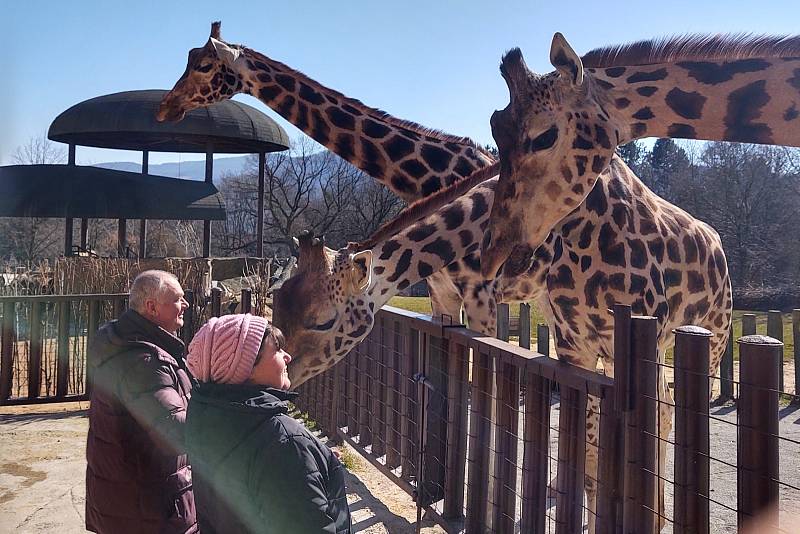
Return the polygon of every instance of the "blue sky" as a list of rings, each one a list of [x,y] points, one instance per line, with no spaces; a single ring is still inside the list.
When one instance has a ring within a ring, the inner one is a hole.
[[[0,54],[0,72],[5,73],[0,88],[0,164],[8,164],[15,148],[43,132],[60,112],[80,101],[99,95],[134,89],[171,88],[184,69],[188,49],[205,44],[212,20],[222,20],[222,39],[246,45],[301,71],[329,86],[399,117],[492,144],[489,121],[492,111],[505,106],[509,95],[497,69],[502,53],[513,46],[521,47],[532,70],[551,71],[547,59],[552,33],[561,31],[579,54],[600,46],[687,32],[743,32],[784,34],[799,33],[800,2],[787,0],[620,2],[516,1],[353,1],[239,2],[115,1],[71,1],[13,0],[3,4],[5,38]],[[78,164],[140,160],[138,153],[78,148]],[[299,132],[252,97],[239,95],[235,98],[261,109],[278,120],[293,137]],[[176,154],[151,154],[151,163],[179,160]],[[198,158],[188,154],[179,157],[185,160]]]

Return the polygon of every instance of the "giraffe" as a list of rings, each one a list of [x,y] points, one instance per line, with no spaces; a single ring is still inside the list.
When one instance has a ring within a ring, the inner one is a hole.
[[[204,46],[190,50],[186,70],[170,92],[163,99],[157,115],[158,121],[182,119],[187,111],[229,98],[238,93],[244,93],[254,96],[325,147],[362,170],[408,202],[413,202],[494,162],[494,156],[468,138],[450,135],[407,121],[401,120],[322,85],[303,74],[250,48],[225,42],[220,38],[221,22],[214,22],[208,42]],[[427,279],[434,314],[459,318],[463,298],[446,272],[436,272]]]
[[[510,50],[503,58],[499,69],[509,88],[510,102],[506,108],[495,112],[491,118],[492,131],[500,152],[502,165],[497,200],[492,209],[491,231],[483,247],[483,275],[495,275],[515,244],[524,243],[534,248],[540,244],[553,226],[589,193],[599,172],[607,166],[617,146],[647,136],[800,146],[800,37],[726,36],[691,36],[597,49],[580,59],[561,34],[554,34],[549,57],[556,71],[542,76],[529,72],[519,48]]]
[[[510,104],[491,116],[492,131],[500,152],[501,170],[489,227],[482,245],[482,275],[493,277],[514,246],[524,243],[534,249],[577,203],[590,202],[599,172],[612,164],[616,146],[646,136],[686,138],[800,146],[800,121],[796,103],[800,100],[800,38],[693,36],[600,49],[579,58],[561,34],[554,35],[549,57],[556,71],[542,76],[530,73],[518,48],[507,53],[502,60],[500,70],[510,90]],[[686,238],[667,241],[666,257],[671,267],[640,272],[636,257],[620,254],[614,259],[624,272],[637,273],[655,283],[667,285],[675,281],[669,269],[682,270],[683,276],[677,283],[691,294],[702,295],[723,262],[721,249],[710,255],[705,242]],[[665,205],[660,205],[638,230],[640,247],[663,243],[663,237],[672,234]],[[660,404],[660,469],[664,468],[666,439],[671,428],[672,400],[664,375],[659,373],[659,396],[668,402]],[[662,362],[672,326],[664,312],[673,315],[671,296],[665,294],[658,297],[659,358]],[[718,308],[728,314],[732,306],[729,289],[721,299],[694,301],[693,307],[684,309],[683,323],[701,322],[700,307]],[[604,225],[596,235],[599,245],[620,244],[621,235]],[[713,374],[722,354],[724,335],[715,338],[709,372]],[[568,355],[570,342],[557,330],[559,357]],[[663,481],[660,481],[659,502],[652,505],[663,512]]]
[[[726,265],[718,238],[709,228],[650,193],[620,159],[614,157],[614,163],[601,176],[586,202],[580,206],[528,257],[523,254],[498,280],[487,281],[481,276],[479,246],[486,220],[480,215],[491,207],[496,180],[487,182],[488,190],[470,191],[470,205],[459,204],[448,190],[450,206],[441,209],[441,218],[421,228],[415,236],[459,224],[458,239],[476,239],[463,245],[467,252],[447,265],[445,272],[457,295],[463,299],[470,326],[491,335],[495,334],[495,302],[534,301],[556,330],[557,351],[562,359],[594,369],[599,356],[613,373],[610,338],[612,319],[606,310],[615,301],[632,304],[635,313],[667,315],[672,324],[683,324],[686,313],[716,333],[723,343],[729,316],[710,312],[709,301],[721,306],[730,301]],[[295,295],[290,301],[276,294],[276,322],[286,330],[289,348],[297,357],[289,370],[296,385],[333,364],[370,331],[372,313],[394,294],[411,283],[412,278],[395,278],[396,286],[376,288],[370,294],[376,300],[357,302],[365,270],[375,279],[416,268],[415,277],[433,271],[436,263],[424,260],[412,264],[416,251],[393,253],[398,241],[373,237],[369,250],[331,250],[308,234],[301,239],[299,273],[288,281],[285,294]],[[211,102],[194,97],[205,93],[219,99],[231,96],[239,83],[223,87],[225,76],[217,77],[214,69],[223,69],[217,48],[237,46],[215,43],[213,28],[209,46],[191,51],[187,71],[161,106],[161,118],[178,118],[185,110]],[[709,255],[714,254],[719,274],[690,284],[682,264],[664,267],[669,283],[659,285],[638,274],[626,274],[613,259],[619,255],[658,265],[686,239],[702,244]],[[309,124],[308,117],[326,117],[336,112],[320,112],[334,103],[326,96],[321,109],[310,104],[302,114],[288,112],[295,108],[280,104],[290,96],[299,100],[298,94],[285,92],[266,102],[313,136],[322,129]],[[367,115],[361,104],[321,85],[280,64],[283,83],[270,88],[278,92],[282,86],[301,87],[301,83]],[[643,249],[637,228],[660,224],[665,238]],[[603,225],[610,224],[620,237],[619,243],[600,240],[600,248],[591,250]],[[371,272],[365,267],[375,249],[380,257],[397,262],[390,269],[378,263]],[[597,443],[596,406],[587,424],[587,442]],[[371,139],[363,126],[355,135],[355,143]],[[392,188],[391,170],[388,165],[380,180]],[[659,210],[671,215],[660,223],[652,215]],[[417,181],[416,191],[427,194],[434,190]],[[587,493],[592,503],[595,490],[587,476]],[[592,448],[587,459],[587,473],[592,473]],[[316,295],[305,306],[301,295]],[[669,310],[662,305],[664,294],[669,295]],[[356,158],[351,161],[363,169],[367,165]],[[488,171],[478,179],[491,178],[496,172]],[[205,70],[206,78],[194,74],[199,69]],[[341,144],[327,144],[336,153]],[[385,124],[395,129],[397,119]],[[458,194],[465,192],[463,179]],[[622,224],[625,219],[639,223]]]
[[[630,304],[635,313],[659,316],[662,333],[658,347],[672,345],[672,329],[687,323],[700,324],[712,331],[712,365],[718,365],[726,344],[731,315],[731,289],[720,238],[712,228],[655,195],[631,173],[617,157],[613,159],[609,170],[600,176],[588,201],[575,208],[537,249],[527,272],[513,277],[500,276],[486,283],[501,301],[533,300],[555,326],[558,358],[594,370],[600,357],[608,374],[613,375],[613,317],[609,308],[615,303]],[[479,249],[499,178],[484,179],[495,169],[489,168],[424,200],[421,213],[401,214],[398,223],[389,223],[368,240],[333,252],[311,235],[300,236],[299,272],[274,293],[274,321],[286,334],[287,350],[297,356],[290,371],[293,384],[323,371],[342,358],[372,330],[376,311],[402,289],[463,256],[474,274],[480,271]],[[596,508],[596,490],[598,408],[596,400],[591,398],[587,428],[586,492],[590,511]],[[605,231],[616,236],[635,235],[633,229],[654,225],[659,230],[647,245],[633,236],[619,241],[597,239]],[[708,269],[687,271],[681,259],[689,254]],[[630,258],[633,270],[619,264],[619,256]],[[655,269],[663,274],[659,279],[649,276]],[[594,529],[594,516],[590,514],[590,531]]]

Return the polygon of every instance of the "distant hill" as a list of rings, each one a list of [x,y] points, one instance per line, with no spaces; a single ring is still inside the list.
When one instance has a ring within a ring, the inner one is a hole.
[[[205,176],[205,161],[185,161],[180,163],[174,162],[149,165],[149,174],[161,176],[189,179],[202,181]],[[244,167],[248,156],[240,156],[214,159],[213,176],[216,183],[224,174],[240,172]],[[141,164],[132,162],[111,162],[97,164],[93,166],[131,172],[141,172]]]

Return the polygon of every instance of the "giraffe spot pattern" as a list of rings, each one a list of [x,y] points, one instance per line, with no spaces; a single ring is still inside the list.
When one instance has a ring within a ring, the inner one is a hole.
[[[772,131],[767,124],[754,122],[754,120],[761,116],[761,109],[769,102],[770,97],[766,90],[766,80],[759,80],[729,93],[726,115],[724,121],[726,128],[723,140],[729,141],[768,144],[773,144]]]
[[[668,128],[668,136],[674,138],[692,139],[696,139],[697,135],[696,131],[693,126],[688,125],[683,123],[672,123]]]
[[[625,81],[629,84],[645,82],[649,82],[658,81],[665,79],[668,75],[667,68],[662,68],[657,70],[649,72],[638,72],[628,77]]]
[[[389,127],[384,124],[380,123],[366,117],[361,124],[362,128],[362,132],[366,135],[372,138],[379,139],[383,138],[391,131]]]
[[[436,172],[443,172],[448,168],[453,156],[452,154],[434,145],[424,144],[421,149],[421,154],[426,163]]]
[[[666,104],[679,116],[686,119],[697,119],[701,118],[704,105],[707,100],[706,97],[697,92],[685,92],[676,87],[668,92],[665,99]]]
[[[355,131],[355,118],[350,114],[337,107],[328,107],[325,111],[331,122],[335,126],[341,129],[351,131]]]
[[[658,91],[658,87],[652,86],[645,86],[643,87],[637,87],[636,92],[640,95],[646,97],[650,97]]]
[[[410,154],[414,151],[414,144],[410,141],[401,136],[395,135],[384,143],[383,145],[388,155],[393,162],[398,162]]]
[[[762,59],[744,59],[740,60],[720,63],[697,61],[692,61],[676,62],[677,66],[687,70],[688,76],[706,85],[714,85],[732,80],[736,74],[761,71],[769,67],[770,63]]]

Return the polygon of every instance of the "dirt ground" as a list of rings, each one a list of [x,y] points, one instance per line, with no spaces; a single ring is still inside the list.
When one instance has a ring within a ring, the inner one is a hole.
[[[85,477],[85,444],[88,425],[88,402],[0,408],[0,533],[47,533],[70,534],[84,532]],[[353,532],[365,534],[393,533],[410,534],[416,531],[416,508],[411,498],[387,479],[366,461],[351,450],[356,459],[354,468],[347,478],[348,496],[353,522]],[[427,534],[444,533],[443,529],[423,518],[422,532]]]

